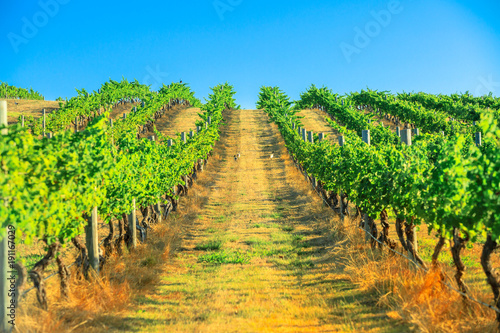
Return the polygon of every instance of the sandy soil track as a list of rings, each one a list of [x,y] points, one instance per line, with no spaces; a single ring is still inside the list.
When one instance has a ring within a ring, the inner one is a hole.
[[[396,326],[380,309],[375,308],[376,299],[357,290],[337,267],[334,249],[336,245],[334,226],[337,220],[332,211],[324,207],[286,154],[283,142],[276,127],[265,122],[268,118],[264,112],[256,110],[236,110],[225,113],[227,125],[223,127],[220,142],[216,145],[213,157],[186,199],[180,203],[183,216],[172,216],[179,234],[174,258],[165,265],[165,273],[154,293],[138,297],[136,311],[126,313],[112,325],[114,329],[150,332],[315,332],[360,331],[392,331]],[[233,159],[236,153],[242,154],[238,160]]]

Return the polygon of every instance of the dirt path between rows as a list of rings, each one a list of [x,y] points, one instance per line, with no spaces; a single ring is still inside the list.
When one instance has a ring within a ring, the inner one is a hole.
[[[180,212],[170,216],[172,227],[177,228],[178,240],[171,260],[165,264],[163,277],[153,293],[137,296],[133,309],[120,315],[120,319],[109,317],[104,329],[137,332],[279,332],[398,331],[397,324],[388,319],[384,311],[376,306],[377,299],[356,289],[343,272],[335,255],[337,217],[322,204],[288,157],[283,142],[275,125],[266,123],[267,117],[261,110],[236,110],[225,113],[226,125],[222,127],[221,140],[216,145],[213,157],[186,198],[181,199]],[[233,158],[238,152],[241,156],[237,161]]]

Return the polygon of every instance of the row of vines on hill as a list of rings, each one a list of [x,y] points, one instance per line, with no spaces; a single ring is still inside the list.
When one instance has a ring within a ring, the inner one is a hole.
[[[445,239],[453,240],[456,255],[453,256],[457,270],[463,272],[460,251],[468,241],[485,239],[481,262],[488,281],[493,291],[495,305],[500,308],[498,277],[493,273],[490,261],[492,251],[497,248],[500,237],[500,132],[492,111],[483,110],[478,127],[481,131],[486,144],[480,147],[473,144],[471,131],[465,127],[452,131],[446,123],[438,123],[441,129],[448,132],[446,136],[430,133],[417,136],[411,146],[400,143],[382,126],[367,122],[366,115],[356,109],[356,104],[341,100],[327,90],[320,91],[314,87],[304,94],[293,109],[288,97],[277,88],[263,87],[260,92],[258,106],[266,111],[277,125],[293,158],[308,175],[319,180],[318,187],[324,197],[336,210],[345,209],[344,200],[349,199],[362,213],[372,235],[393,248],[397,243],[388,238],[387,211],[392,210],[396,216],[396,229],[401,246],[421,265],[426,265],[420,258],[413,243],[415,227],[424,222],[432,230],[437,231],[440,238],[433,257],[436,261]],[[348,127],[339,126],[335,121],[328,121],[337,131],[345,136],[345,146],[337,145],[325,140],[318,143],[316,135],[314,144],[303,140],[297,128],[301,126],[296,109],[321,105],[333,118]],[[360,137],[361,129],[370,129],[374,132],[372,145],[366,144]],[[411,110],[412,120],[420,119],[421,125],[428,125],[431,130],[432,119],[424,115],[417,118],[417,108]],[[354,93],[352,99],[368,105],[372,100],[363,99]],[[403,103],[401,110],[394,107],[394,112],[411,112]],[[377,229],[375,220],[380,217],[382,230]],[[382,103],[392,102],[378,95],[377,100]],[[467,291],[458,275],[457,281],[462,290]]]
[[[135,84],[123,84],[117,90],[113,81],[104,85],[100,92],[91,95],[84,92],[58,113],[63,120],[58,119],[56,114],[48,123],[59,133],[52,138],[38,138],[36,127],[9,126],[7,135],[0,136],[0,152],[1,162],[0,186],[5,205],[0,205],[2,232],[10,225],[16,229],[16,239],[28,244],[35,240],[43,240],[48,248],[47,255],[35,265],[30,275],[37,288],[40,302],[46,306],[46,300],[40,299],[43,295],[42,274],[49,260],[53,259],[61,246],[71,243],[81,252],[80,263],[85,265],[87,251],[79,239],[87,224],[87,220],[95,206],[101,219],[110,224],[110,234],[105,242],[106,258],[113,249],[121,253],[121,245],[129,238],[126,214],[131,213],[133,200],[144,214],[143,227],[148,228],[148,221],[155,221],[163,213],[152,208],[159,203],[163,207],[165,216],[176,207],[179,194],[187,193],[187,185],[201,168],[219,137],[219,127],[222,121],[222,110],[236,108],[233,86],[226,84],[216,86],[206,103],[201,106],[200,120],[193,124],[197,134],[181,140],[180,134],[173,138],[164,137],[152,127],[160,140],[137,139],[139,128],[149,121],[154,122],[160,110],[165,110],[166,106],[184,101],[188,105],[201,105],[187,86],[182,84],[165,85],[157,93],[146,91]],[[138,98],[145,102],[125,119],[119,119],[111,126],[106,111],[95,111],[104,105],[109,106],[121,100]],[[74,133],[64,128],[75,115],[93,116],[84,130]],[[119,221],[119,235],[115,243],[110,242],[114,232],[111,222],[114,218]],[[58,256],[57,261],[61,278],[61,288],[67,288],[62,281],[67,268]]]
[[[398,93],[396,97],[400,100],[403,100],[419,104],[428,109],[433,109],[441,111],[456,119],[467,121],[479,121],[482,109],[489,108],[499,111],[500,107],[500,99],[491,96],[475,97],[468,93],[463,94],[441,95],[436,95],[420,92],[415,94],[409,93]]]
[[[33,90],[32,88],[28,89],[20,88],[12,86],[5,82],[0,82],[0,97],[8,99],[19,99],[40,100],[44,100],[44,97],[38,92]]]

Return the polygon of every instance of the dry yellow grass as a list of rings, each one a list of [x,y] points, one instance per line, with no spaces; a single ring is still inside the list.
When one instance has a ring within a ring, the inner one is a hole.
[[[47,114],[60,109],[60,103],[62,102],[56,101],[30,100],[21,100],[7,99],[8,115],[8,123],[10,124],[17,123],[19,115],[32,116],[37,119],[43,116],[42,110],[45,109]],[[127,103],[112,107],[110,114],[110,118],[114,119],[123,117],[123,113],[129,114],[135,105],[139,107],[140,103]]]
[[[201,113],[199,108],[186,107],[179,105],[172,108],[170,112],[157,121],[156,127],[163,135],[168,136],[173,136],[177,133],[182,132],[187,132],[192,129],[196,134],[196,128],[195,121],[200,119],[197,113]]]
[[[32,116],[36,119],[42,116],[42,110],[45,109],[47,113],[49,113],[60,108],[59,103],[61,102],[55,101],[30,100],[6,99],[7,103],[8,115],[8,120],[7,118],[9,124],[17,123],[19,116],[23,115],[28,116]]]
[[[128,115],[133,110],[134,106],[139,107],[140,107],[141,103],[127,103],[116,105],[118,106],[113,106],[108,118],[115,119],[123,118],[123,114],[127,114]]]
[[[328,124],[325,120],[325,117],[328,117],[328,114],[324,111],[317,109],[309,109],[305,110],[302,110],[296,115],[302,117],[301,122],[308,132],[312,130],[315,133],[325,133],[326,139],[336,143],[339,133],[330,126]]]
[[[169,110],[159,119],[154,123],[157,130],[167,137],[175,137],[176,133],[184,132],[188,135],[190,129],[196,134],[196,127],[195,122],[201,119],[197,113],[201,113],[200,108],[187,107],[183,105],[176,105]],[[155,134],[153,132],[149,131],[145,133],[141,132],[140,137],[148,137]]]
[[[153,226],[152,236],[146,245],[140,243],[137,250],[131,253],[127,253],[122,257],[112,256],[99,277],[86,280],[73,267],[70,282],[70,295],[68,299],[61,298],[57,279],[48,280],[47,287],[50,308],[46,311],[38,307],[34,292],[30,293],[23,301],[17,321],[17,332],[70,332],[77,331],[88,332],[87,326],[97,323],[101,327],[107,320],[108,314],[121,312],[129,307],[132,296],[152,290],[159,280],[162,270],[161,263],[170,254],[170,247],[177,237],[174,226],[167,224]]]
[[[345,259],[345,270],[351,281],[357,285],[359,289],[374,292],[380,295],[379,305],[392,310],[387,313],[389,317],[412,324],[417,331],[428,332],[497,332],[497,327],[494,321],[494,311],[470,301],[465,302],[461,296],[449,288],[443,283],[441,270],[426,272],[420,270],[416,270],[405,260],[400,257],[389,252],[386,248],[382,251],[377,249],[373,251],[364,244],[362,232],[353,228],[348,234],[349,246],[344,247],[340,253]],[[471,293],[473,297],[487,303],[489,302],[489,295],[481,291],[473,290]]]

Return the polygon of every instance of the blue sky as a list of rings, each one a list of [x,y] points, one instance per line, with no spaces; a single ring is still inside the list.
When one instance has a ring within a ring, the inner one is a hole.
[[[75,96],[75,88],[95,90],[108,79],[135,78],[156,88],[161,84],[181,80],[190,83],[198,98],[206,98],[210,87],[225,81],[235,85],[237,102],[246,108],[254,108],[261,85],[278,85],[294,99],[311,84],[325,85],[339,93],[358,91],[364,88],[398,91],[421,91],[436,93],[470,92],[481,95],[491,91],[500,97],[500,1],[409,0],[393,1],[273,1],[251,0],[161,1],[128,1],[60,0],[24,1],[4,0],[1,5],[0,18],[0,80],[21,87],[32,87],[51,99]]]

